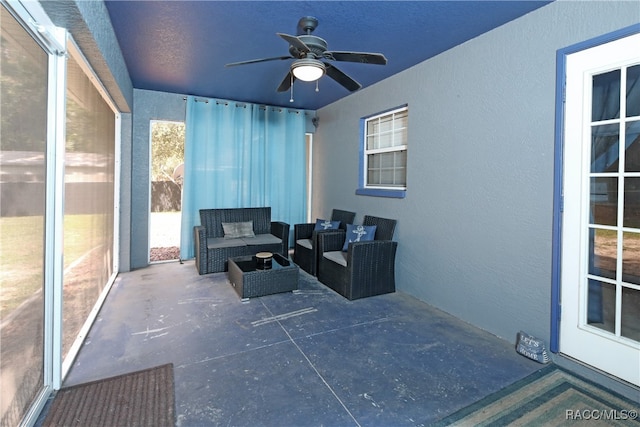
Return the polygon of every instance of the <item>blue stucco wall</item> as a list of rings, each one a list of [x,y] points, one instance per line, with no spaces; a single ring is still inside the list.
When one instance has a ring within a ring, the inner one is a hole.
[[[113,31],[107,9],[102,1],[80,1],[41,1],[40,4],[51,20],[57,26],[66,28],[115,104],[121,116],[120,149],[120,158],[119,237],[118,271],[129,271],[131,267],[131,217],[132,129],[133,86],[116,37]]]
[[[117,39],[113,30],[106,6],[100,1],[74,0],[76,1],[41,1],[40,4],[55,25],[67,29],[106,89],[121,112],[130,112],[133,98],[133,86]]]
[[[551,271],[553,196],[556,50],[637,23],[639,16],[638,2],[575,2],[557,1],[366,89],[355,93],[318,111],[320,124],[314,139],[312,217],[326,217],[333,208],[354,210],[358,222],[367,214],[398,219],[396,239],[399,243],[396,264],[398,288],[507,340],[514,341],[518,330],[525,330],[548,341],[550,337]],[[405,200],[354,195],[358,184],[359,118],[403,104],[409,105],[408,191]]]

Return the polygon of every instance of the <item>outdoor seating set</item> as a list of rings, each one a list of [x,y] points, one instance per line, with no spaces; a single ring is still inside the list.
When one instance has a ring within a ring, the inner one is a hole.
[[[310,274],[317,276],[319,281],[350,300],[388,293],[395,292],[395,259],[397,244],[393,239],[396,224],[396,220],[365,215],[361,225],[353,225],[355,213],[334,209],[330,220],[317,220],[315,224],[298,224],[294,226],[295,245],[293,258],[294,262]]]
[[[329,220],[318,220],[314,223],[295,224],[293,263],[288,259],[289,225],[283,222],[271,221],[271,207],[253,208],[207,209],[200,210],[201,225],[194,227],[196,266],[199,274],[229,271],[230,281],[242,299],[297,289],[298,266],[327,286],[350,300],[388,293],[395,291],[395,257],[398,242],[392,240],[397,220],[365,215],[361,225],[353,225],[355,213],[334,209]]]
[[[277,221],[271,221],[271,207],[255,207],[252,208],[200,209],[200,215],[201,225],[194,227],[194,234],[196,261],[196,267],[200,275],[204,274],[228,271],[228,258],[252,255],[261,252],[279,253],[286,258],[288,258],[289,224]]]

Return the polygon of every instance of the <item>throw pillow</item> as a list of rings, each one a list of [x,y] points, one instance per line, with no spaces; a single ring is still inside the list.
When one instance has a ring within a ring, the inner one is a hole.
[[[247,237],[255,237],[253,230],[253,221],[249,221],[247,222],[226,223],[224,222],[222,223],[224,234],[224,239],[231,239]]]
[[[353,242],[372,241],[375,239],[375,234],[377,226],[369,226],[348,224],[347,226],[345,242],[342,251],[348,251],[349,243]]]
[[[317,219],[314,230],[323,230],[334,229],[338,229],[340,225],[340,221],[333,221],[329,220]]]

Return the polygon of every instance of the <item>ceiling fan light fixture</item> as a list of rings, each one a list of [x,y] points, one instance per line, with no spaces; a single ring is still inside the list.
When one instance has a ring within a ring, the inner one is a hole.
[[[291,66],[291,71],[295,77],[295,78],[303,81],[312,82],[317,80],[325,74],[326,68],[323,62],[310,58],[302,58],[304,59],[299,59],[293,62]]]

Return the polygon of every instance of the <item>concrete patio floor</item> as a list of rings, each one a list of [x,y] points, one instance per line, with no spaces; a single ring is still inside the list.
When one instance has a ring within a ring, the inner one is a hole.
[[[199,277],[192,261],[159,264],[119,275],[64,384],[68,386],[172,362],[174,366],[177,426],[403,426],[428,425],[544,367],[516,353],[512,344],[467,324],[401,292],[353,301],[346,300],[304,272],[300,273],[299,290],[241,301],[222,272]]]

